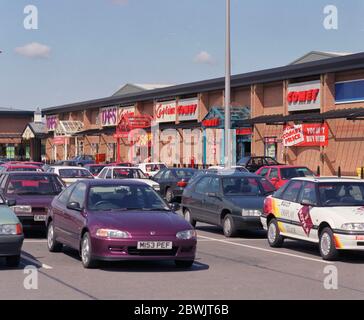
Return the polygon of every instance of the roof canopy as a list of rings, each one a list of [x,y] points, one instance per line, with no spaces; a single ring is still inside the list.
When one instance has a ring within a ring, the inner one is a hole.
[[[55,132],[55,135],[58,136],[71,136],[81,131],[83,127],[83,123],[80,121],[59,121],[59,123]]]

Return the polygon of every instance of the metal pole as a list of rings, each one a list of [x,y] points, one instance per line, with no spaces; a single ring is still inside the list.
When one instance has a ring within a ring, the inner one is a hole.
[[[226,0],[226,55],[225,60],[226,58],[225,64],[226,62],[225,69],[225,142],[224,144],[225,148],[224,153],[225,151],[225,164],[226,168],[230,168],[232,164],[232,156],[231,152],[232,146],[230,133],[231,117],[230,107],[231,101],[230,102],[231,96],[231,86],[230,82],[231,76],[231,59],[230,36],[230,0]]]

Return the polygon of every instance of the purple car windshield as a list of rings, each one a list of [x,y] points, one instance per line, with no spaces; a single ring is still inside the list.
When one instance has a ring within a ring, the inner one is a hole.
[[[128,210],[149,211],[170,211],[169,207],[164,201],[151,187],[144,185],[122,185],[107,185],[93,186],[89,189],[87,205],[87,209],[91,211],[124,211]]]

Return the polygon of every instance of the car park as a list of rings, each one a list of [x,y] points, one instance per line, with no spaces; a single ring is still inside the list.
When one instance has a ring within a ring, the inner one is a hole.
[[[160,186],[158,183],[147,178],[145,174],[139,168],[135,167],[117,167],[109,166],[104,168],[96,178],[99,179],[131,179],[139,181],[145,183],[150,186],[155,190],[158,192],[160,191]]]
[[[53,200],[47,219],[47,243],[49,251],[53,252],[62,251],[63,244],[79,251],[83,266],[87,268],[95,267],[98,261],[143,260],[171,260],[181,267],[191,267],[195,258],[197,240],[196,233],[192,226],[170,208],[155,190],[144,183],[133,180],[94,180],[80,181],[69,187]]]
[[[263,205],[265,197],[275,191],[273,185],[266,179],[251,173],[236,173],[228,174],[219,172],[202,174],[186,187],[183,193],[181,206],[183,214],[186,220],[195,226],[198,221],[202,222],[222,226],[225,237],[233,237],[241,230],[252,230],[263,229],[260,220],[260,216],[263,210]]]
[[[261,221],[267,232],[269,246],[278,247],[282,246],[284,239],[289,238],[306,241],[318,244],[320,253],[324,260],[336,260],[341,250],[364,250],[364,181],[355,179],[331,178],[295,178],[265,200],[264,209]]]
[[[52,167],[48,168],[48,171],[46,172],[57,173],[67,186],[81,179],[94,179],[93,175],[90,172],[90,171],[82,167],[75,166],[51,166]]]
[[[151,162],[147,163],[142,163],[138,165],[138,166],[148,178],[152,177],[156,174],[161,170],[167,168],[167,167],[164,163],[154,162]]]
[[[263,157],[256,156],[252,156],[254,157],[244,157],[240,160],[239,160],[237,164],[241,166],[243,166],[251,172],[255,172],[260,168],[264,166],[273,166],[280,165],[276,160],[270,157],[261,156]]]
[[[194,174],[196,170],[189,168],[165,168],[160,171],[155,175],[151,179],[159,184],[160,190],[161,195],[165,197],[166,201],[170,203],[177,199],[180,200],[184,189],[187,185],[190,179]]]
[[[303,177],[307,176],[310,177],[314,177],[315,175],[311,170],[304,166],[294,166],[281,165],[277,166],[265,166],[261,168],[255,173],[262,176],[269,180],[275,187],[277,189],[278,189],[287,183],[291,179],[297,177]]]
[[[23,231],[21,223],[18,218],[14,213],[9,207],[5,199],[0,195],[0,257],[6,257],[6,265],[9,267],[18,267],[20,263],[21,250],[24,238]]]
[[[45,220],[49,206],[54,197],[60,193],[65,187],[63,183],[57,175],[43,172],[6,172],[1,175],[0,180],[0,192],[2,196],[9,204],[21,222],[24,228],[31,229],[45,229]]]

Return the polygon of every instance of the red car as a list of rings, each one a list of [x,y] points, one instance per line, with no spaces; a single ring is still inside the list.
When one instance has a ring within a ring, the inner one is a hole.
[[[266,166],[262,167],[256,171],[256,175],[257,174],[264,177],[268,180],[274,185],[276,189],[278,189],[287,183],[290,179],[298,177],[315,176],[315,175],[311,170],[306,167],[300,166],[276,165],[278,166]]]
[[[4,164],[0,166],[0,172],[21,171],[24,172],[26,171],[37,172],[43,172],[43,171],[40,167],[32,165],[13,164]]]

